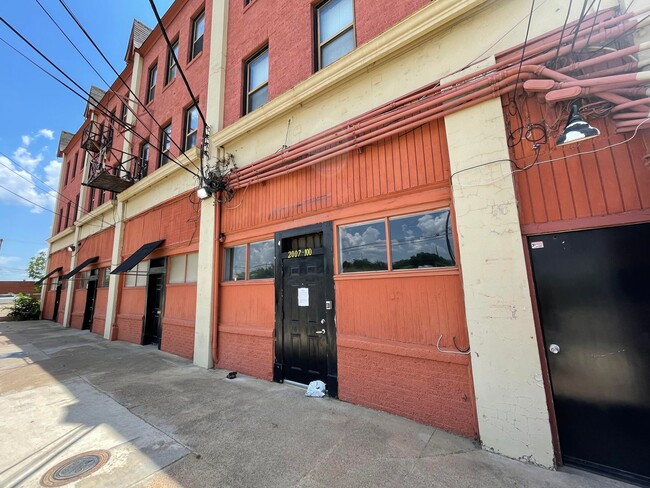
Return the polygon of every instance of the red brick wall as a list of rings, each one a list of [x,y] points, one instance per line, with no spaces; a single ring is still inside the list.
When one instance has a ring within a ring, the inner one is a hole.
[[[220,300],[218,338],[218,362],[217,367],[234,370],[266,379],[271,380],[273,375],[274,349],[274,281],[264,280],[259,281],[233,282],[221,285]]]
[[[0,281],[0,294],[15,293],[13,294],[21,293],[30,294],[34,293],[35,281]]]
[[[54,235],[68,227],[72,226],[76,217],[76,198],[82,190],[81,184],[83,176],[83,165],[85,150],[81,148],[81,138],[86,123],[84,122],[75,135],[69,143],[65,150],[65,155],[61,169],[60,180],[60,187],[55,210],[53,234]],[[70,217],[66,225],[67,203],[71,201]],[[59,231],[59,212],[63,208],[63,221]],[[77,155],[77,169],[73,174],[75,155]],[[64,182],[68,171],[68,183]],[[71,167],[67,169],[68,164]]]
[[[163,19],[171,43],[179,38],[179,62],[197,99],[202,113],[206,113],[209,63],[209,55],[212,7],[212,2],[201,0],[176,1],[165,15]],[[157,80],[154,99],[146,105],[147,110],[153,115],[157,122],[164,127],[171,122],[172,126],[172,140],[182,148],[184,117],[185,109],[192,105],[192,100],[179,73],[173,81],[165,86],[165,80],[168,48],[159,30],[155,29],[140,49],[143,60],[142,77],[138,96],[142,102],[146,104],[149,70],[153,65],[157,63]],[[158,157],[158,151],[161,128],[152,120],[143,107],[138,107],[138,121],[135,126],[135,130],[142,135],[148,135],[151,146],[149,174],[155,170]],[[205,6],[205,27],[203,52],[189,62],[189,49],[191,34],[192,20]],[[134,138],[133,152],[138,155],[142,141]],[[174,158],[179,157],[180,152],[172,143],[171,153]],[[199,122],[199,142],[204,126]]]
[[[226,84],[225,124],[229,125],[238,119],[241,115],[243,84],[243,63],[260,48],[268,44],[269,48],[269,99],[273,99],[307,78],[314,72],[313,19],[313,3],[302,0],[255,0],[245,9],[243,0],[230,0],[228,20],[228,32]],[[355,25],[357,46],[364,44],[404,18],[429,3],[427,0],[402,0],[397,8],[386,8],[386,3],[373,0],[355,0]]]
[[[193,359],[194,345],[196,290],[196,284],[167,284],[165,292],[165,300],[162,324],[162,333],[161,350],[190,359]]]
[[[447,363],[439,359],[433,360],[421,357],[411,357],[403,355],[339,346],[338,353],[339,399],[396,414],[452,432],[469,437],[479,437],[474,416],[473,398],[469,360],[465,359],[464,364]]]

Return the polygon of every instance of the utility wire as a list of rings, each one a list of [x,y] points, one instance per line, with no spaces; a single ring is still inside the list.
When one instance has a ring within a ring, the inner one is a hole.
[[[201,110],[198,105],[198,101],[194,95],[184,72],[181,67],[177,57],[167,33],[155,4],[154,0],[149,0],[152,9],[167,45],[169,50],[173,58],[177,68],[182,78],[193,103],[197,108],[197,110],[205,127],[207,124],[206,120]]]
[[[185,86],[200,117],[203,123],[203,130],[202,147],[203,149],[207,134],[208,128],[206,120],[199,106],[198,101],[194,95],[183,70],[182,69],[167,33],[155,4],[154,0],[149,0],[151,6],[169,50],[173,58],[177,68],[184,82]],[[199,169],[202,179],[204,178],[203,157],[201,156],[200,163],[200,169]],[[203,150],[202,151],[202,155],[203,156]]]
[[[54,214],[58,216],[58,214],[54,211],[40,205],[28,199],[1,185],[0,184],[0,189],[2,189],[27,202],[37,207]]]
[[[98,71],[95,67],[79,49],[48,11],[41,3],[39,0],[36,0],[37,3],[62,34],[77,52],[104,83],[108,88],[112,92],[125,103],[120,94],[111,90],[111,85]],[[129,108],[127,102],[127,106],[137,121],[141,122],[147,131],[148,130],[150,136],[156,141],[158,146],[163,142],[147,127],[137,115],[137,113]],[[117,120],[113,117],[111,111],[111,120]],[[120,126],[126,126],[122,120]],[[141,136],[139,136],[142,141],[147,140]]]
[[[109,109],[99,101],[95,99],[90,92],[85,90],[28,40],[2,18],[0,16],[0,20],[6,25],[52,66],[74,84],[85,96],[80,93],[55,76],[44,68],[4,40],[0,38],[1,41],[35,66],[76,95],[85,101],[91,99],[97,103],[96,108],[99,113],[110,119],[115,121],[119,126],[131,132],[143,141],[147,141],[147,139],[136,131],[122,120],[113,118]],[[189,172],[197,178],[198,175],[184,166],[174,158],[170,157],[169,160]],[[157,141],[161,141],[154,136]],[[173,142],[171,138],[168,139]]]
[[[150,116],[152,120],[159,128],[162,132],[163,128],[162,125],[157,121],[151,112],[143,102],[139,98],[105,55],[94,40],[83,26],[65,2],[64,0],[59,0],[59,1],[69,15],[75,22],[80,29],[105,61],[134,98],[145,111]],[[170,137],[169,138],[170,142],[184,155],[185,151]],[[189,169],[179,164],[184,169],[194,175],[195,177],[199,178],[201,177]],[[198,170],[199,169],[190,159],[190,163]]]

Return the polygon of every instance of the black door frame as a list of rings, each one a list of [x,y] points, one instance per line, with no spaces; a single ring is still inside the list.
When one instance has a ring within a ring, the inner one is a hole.
[[[150,260],[150,267],[147,276],[147,283],[145,292],[144,309],[144,315],[142,331],[140,344],[145,346],[145,342],[149,303],[149,297],[151,282],[151,276],[162,275],[161,315],[159,324],[158,349],[161,350],[162,336],[162,312],[164,311],[164,307],[166,295],[166,258],[156,258],[163,260],[163,266],[151,267],[151,262],[156,260],[154,259]]]
[[[55,297],[54,308],[53,312],[52,321],[57,322],[57,318],[60,306],[60,302],[63,283],[59,276],[56,288]]]
[[[333,226],[332,221],[276,232],[274,242],[275,246],[275,329],[274,333],[275,347],[275,356],[273,376],[273,380],[280,383],[284,381],[285,374],[284,370],[283,329],[283,304],[282,285],[283,281],[282,250],[282,240],[303,235],[322,232],[322,241],[324,253],[324,300],[332,303],[329,309],[323,304],[325,311],[325,323],[327,346],[327,379],[326,383],[329,396],[338,398],[338,376],[336,330],[335,313],[334,270],[333,255]]]
[[[95,304],[98,281],[98,269],[96,268],[90,271],[90,275],[86,287],[87,296],[86,297],[86,301],[84,309],[84,315],[82,325],[82,330],[88,330],[92,332],[92,328],[94,320]]]
[[[565,227],[561,226],[554,226],[527,232],[522,234],[522,242],[527,270],[527,274],[533,307],[533,313],[535,324],[538,349],[539,350],[544,380],[544,386],[549,413],[555,460],[558,466],[562,466],[566,464],[560,444],[560,430],[556,414],[556,399],[554,393],[549,360],[549,351],[541,315],[540,304],[533,265],[533,251],[531,242],[536,239],[554,235],[571,234],[586,231],[606,230],[639,225],[650,224],[647,220],[621,222],[616,221],[597,226],[590,225]],[[572,466],[633,484],[639,483],[643,486],[645,478],[641,481],[635,476],[611,467],[604,469],[597,468],[587,463],[576,464],[568,463]]]

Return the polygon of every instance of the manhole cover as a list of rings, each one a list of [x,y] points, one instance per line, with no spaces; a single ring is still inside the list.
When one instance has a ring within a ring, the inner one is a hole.
[[[110,452],[103,450],[96,450],[79,454],[71,458],[65,460],[59,463],[48,471],[41,479],[41,486],[48,487],[56,487],[65,485],[71,483],[89,475],[104,465],[110,457]]]

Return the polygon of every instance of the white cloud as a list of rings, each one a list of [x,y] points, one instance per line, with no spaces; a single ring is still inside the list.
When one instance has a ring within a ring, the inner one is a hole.
[[[43,159],[43,157],[41,154],[34,156],[24,147],[19,147],[13,154],[14,159],[22,166],[29,170],[35,169],[38,165]]]
[[[31,136],[26,135],[21,136],[22,142],[25,147],[29,146],[32,140]]]
[[[53,140],[54,138],[54,133],[52,130],[44,128],[38,131],[38,135],[46,138],[50,140]]]
[[[20,164],[31,171],[28,172],[17,167],[7,158],[0,156],[0,179],[2,186],[10,191],[0,190],[0,201],[29,207],[33,213],[41,213],[45,210],[39,207],[44,207],[48,209],[53,209],[56,201],[56,192],[44,189],[42,183],[36,181],[30,172],[34,171],[35,165],[25,164],[25,158],[29,157],[34,161],[32,157],[19,152],[20,148],[15,153],[23,154],[23,158],[16,157]],[[44,179],[51,188],[57,188],[61,163],[53,159],[44,169],[46,175]],[[42,156],[39,156],[38,161],[42,160]]]

